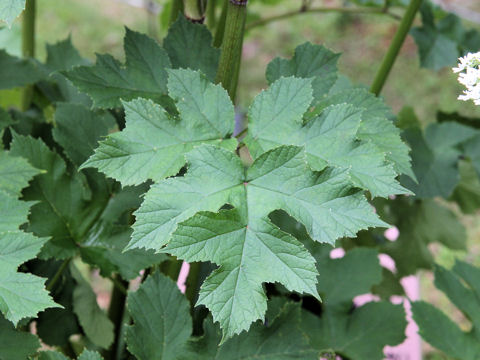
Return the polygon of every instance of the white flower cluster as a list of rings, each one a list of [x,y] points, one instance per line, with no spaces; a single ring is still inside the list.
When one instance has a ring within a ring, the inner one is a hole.
[[[476,105],[480,105],[480,52],[476,53],[468,53],[466,56],[459,58],[459,62],[458,67],[455,67],[452,69],[455,73],[459,73],[458,77],[458,81],[462,84],[467,88],[464,92],[465,93],[457,98],[464,101],[473,100]]]

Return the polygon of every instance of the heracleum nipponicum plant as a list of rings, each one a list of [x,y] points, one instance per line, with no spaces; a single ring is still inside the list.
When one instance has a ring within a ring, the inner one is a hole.
[[[451,272],[435,265],[429,244],[436,242],[455,250],[465,249],[466,233],[456,214],[432,198],[455,201],[465,214],[480,209],[480,134],[474,121],[456,114],[439,113],[437,121],[423,130],[412,109],[405,108],[396,116],[379,95],[420,8],[423,24],[410,31],[419,48],[421,66],[438,69],[470,51],[458,70],[465,85],[474,87],[476,32],[464,29],[456,16],[443,14],[427,2],[368,2],[353,0],[346,7],[323,7],[304,0],[299,10],[270,15],[256,13],[255,1],[247,11],[247,0],[169,0],[160,19],[170,29],[160,45],[155,39],[127,28],[124,40],[125,62],[103,53],[93,62],[82,57],[69,38],[47,46],[45,62],[34,59],[36,0],[0,0],[0,18],[10,26],[23,7],[22,38],[23,59],[0,49],[0,209],[0,360],[101,359],[179,360],[296,359],[316,360],[331,356],[357,360],[383,360],[385,346],[402,343],[407,320],[402,306],[389,303],[390,295],[403,295],[402,277],[435,267],[436,284],[472,322],[472,331],[461,331],[443,313],[422,301],[412,305],[423,338],[458,359],[477,359],[478,268],[458,261]],[[338,53],[307,41],[296,47],[291,59],[275,58],[266,68],[266,86],[243,111],[235,106],[243,43],[248,30],[290,17],[328,12],[382,15],[399,26],[369,90],[337,72]],[[107,313],[101,309],[88,275],[91,267],[113,284]],[[191,265],[184,296],[175,285],[183,260]],[[354,297],[371,291],[382,300],[356,307]],[[389,254],[396,263],[395,272],[380,267],[379,253]],[[383,234],[389,224],[397,226],[401,235],[392,243]],[[343,259],[330,258],[332,246],[347,250]],[[21,87],[17,101],[9,90]],[[238,129],[240,117],[244,116],[243,129]]]

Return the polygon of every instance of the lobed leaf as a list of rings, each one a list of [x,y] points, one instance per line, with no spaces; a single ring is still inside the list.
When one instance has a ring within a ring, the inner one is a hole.
[[[126,62],[124,66],[110,55],[97,55],[97,63],[93,66],[80,66],[66,72],[61,72],[80,90],[88,94],[92,99],[95,107],[104,108],[111,108],[121,106],[120,98],[126,101],[141,97],[162,101],[166,92],[166,84],[167,74],[165,69],[172,67],[167,54],[155,40],[126,28],[124,43]]]
[[[188,21],[182,14],[170,27],[168,33],[163,42],[163,46],[167,52],[171,61],[173,70],[181,68],[186,69],[199,70],[206,75],[210,81],[214,81],[219,63],[220,51],[212,46],[212,35],[205,26]]]
[[[280,282],[289,289],[316,295],[314,261],[298,240],[282,232],[267,219],[268,214],[277,208],[282,208],[303,223],[314,240],[333,243],[338,237],[353,236],[359,229],[385,224],[378,219],[361,193],[352,188],[347,174],[343,171],[329,169],[321,173],[312,172],[307,166],[303,149],[299,147],[279,147],[260,156],[246,172],[239,158],[229,151],[209,145],[202,145],[187,154],[189,168],[185,176],[165,180],[152,186],[139,210],[135,214],[137,219],[129,248],[138,247],[153,248],[159,250],[168,243],[164,250],[186,261],[211,261],[222,266],[206,280],[200,292],[199,303],[204,304],[211,310],[215,321],[220,321],[225,338],[249,328],[250,323],[263,316],[266,309],[266,299],[261,286],[262,282]],[[198,211],[216,211],[228,203],[236,209],[216,214]]]
[[[162,108],[148,100],[140,99],[124,103],[126,114],[126,128],[121,132],[112,134],[100,143],[94,154],[81,167],[96,167],[107,175],[120,181],[124,185],[130,185],[139,184],[149,179],[156,181],[177,174],[185,163],[184,154],[197,145],[204,143],[220,144],[233,150],[237,143],[235,139],[225,139],[233,132],[234,122],[234,109],[226,91],[218,85],[211,84],[200,73],[189,70],[169,70],[169,79],[168,83],[169,95],[175,100],[179,113],[179,119],[174,118]]]
[[[45,279],[30,274],[17,272],[18,267],[27,261],[35,257],[47,240],[19,230],[20,226],[26,222],[31,203],[22,202],[10,194],[0,191],[0,209],[2,213],[2,219],[0,223],[0,311],[6,319],[16,325],[22,318],[36,316],[39,311],[57,306],[50,297],[44,286]],[[1,157],[0,162],[0,167],[5,166],[6,157]]]
[[[283,78],[274,83],[269,89],[257,96],[249,110],[249,135],[245,140],[253,157],[257,157],[262,153],[279,145],[288,144],[305,146],[309,165],[315,170],[319,171],[329,166],[347,170],[354,185],[363,189],[369,190],[373,196],[383,196],[410,193],[395,180],[397,175],[392,164],[386,163],[386,153],[365,136],[367,141],[363,142],[359,141],[359,129],[362,122],[363,109],[344,103],[328,107],[304,124],[303,115],[308,109],[312,101],[312,90],[309,79]],[[288,108],[283,104],[291,104]],[[398,131],[393,133],[398,136]]]

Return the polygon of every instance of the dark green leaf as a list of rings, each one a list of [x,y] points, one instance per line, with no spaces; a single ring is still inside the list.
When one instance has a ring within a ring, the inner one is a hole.
[[[52,237],[42,250],[40,257],[45,258],[56,257],[61,260],[73,256],[77,250],[76,242],[81,243],[87,231],[103,209],[108,198],[108,194],[103,194],[88,201],[89,188],[79,173],[69,174],[64,161],[59,155],[49,149],[41,140],[14,134],[11,149],[12,155],[22,156],[37,168],[44,169],[46,173],[36,176],[29,187],[24,192],[24,200],[39,201],[31,208],[30,223],[28,229],[39,236]]]
[[[24,360],[35,353],[40,346],[40,343],[38,339],[35,335],[25,332],[17,331],[12,324],[0,315],[0,360]]]
[[[135,325],[128,326],[126,338],[128,350],[140,360],[171,360],[178,359],[179,355],[186,351],[187,341],[192,333],[192,323],[189,313],[189,305],[187,299],[181,294],[173,281],[157,271],[145,281],[136,292],[128,294],[127,307]]]
[[[167,54],[156,41],[142,34],[132,31],[127,28],[124,43],[126,61],[125,66],[109,55],[97,55],[97,63],[93,66],[82,66],[63,73],[80,90],[86,93],[92,98],[95,107],[104,108],[121,107],[121,100],[129,101],[138,97],[142,97],[162,102],[167,91],[166,87],[167,77],[166,68],[170,68],[171,64]]]
[[[226,91],[220,86],[209,83],[205,77],[199,73],[189,70],[170,70],[168,86],[170,96],[176,101],[176,105],[180,114],[180,119],[172,118],[164,109],[148,100],[140,99],[124,104],[126,111],[126,128],[121,132],[110,135],[106,140],[102,141],[92,156],[84,163],[83,167],[96,167],[107,175],[120,181],[124,185],[132,185],[142,183],[149,179],[157,181],[169,176],[175,175],[185,164],[184,155],[195,146],[204,143],[219,144],[233,150],[237,144],[236,139],[224,139],[233,133],[234,123],[234,109]]]
[[[98,305],[95,294],[90,285],[83,277],[78,270],[73,267],[71,267],[72,274],[77,283],[73,293],[73,310],[77,316],[80,324],[87,337],[93,344],[106,349],[110,346],[114,339],[114,326],[106,314]]]
[[[109,130],[115,126],[115,120],[112,115],[106,112],[100,112],[98,113],[91,111],[84,106],[70,103],[59,103],[55,113],[55,127],[52,132],[55,141],[62,146],[66,154],[75,165],[80,166],[94,151],[97,146],[100,139],[108,134]]]
[[[10,55],[4,50],[0,50],[0,89],[9,89],[35,83],[36,82],[47,77],[49,73],[37,62],[30,59],[23,59]]]
[[[277,58],[270,62],[267,68],[266,75],[267,81],[271,84],[280,78],[294,76],[300,78],[313,78],[312,84],[313,90],[313,96],[316,102],[323,98],[322,97],[328,93],[330,89],[335,83],[337,79],[337,64],[340,54],[336,54],[322,46],[312,44],[308,42],[296,47],[294,56],[290,60]]]
[[[169,32],[164,40],[163,45],[169,56],[174,69],[180,68],[198,70],[205,74],[210,81],[214,81],[218,66],[220,51],[212,46],[212,36],[208,30],[204,25],[195,24],[187,20],[183,15],[178,17],[177,21],[169,28]]]

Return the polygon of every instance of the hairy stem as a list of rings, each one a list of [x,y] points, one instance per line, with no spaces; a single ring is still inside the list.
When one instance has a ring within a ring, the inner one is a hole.
[[[245,23],[247,12],[247,4],[248,0],[230,0],[228,4],[225,29],[222,45],[222,51],[216,78],[216,82],[222,84],[229,94],[234,103],[237,88],[241,61],[243,41],[245,29]]]
[[[35,28],[36,6],[36,0],[27,0],[25,9],[23,14],[22,27],[22,55],[26,58],[35,56]],[[33,86],[27,86],[23,91],[22,95],[22,99],[21,106],[24,111],[28,109],[31,103],[33,95]]]
[[[272,22],[289,18],[295,16],[304,14],[315,13],[328,13],[332,12],[354,14],[382,14],[397,19],[401,19],[397,15],[392,13],[388,11],[388,8],[350,7],[318,7],[306,8],[302,6],[299,10],[295,10],[286,12],[285,13],[264,18],[250,23],[245,26],[247,31],[253,28],[268,24]]]
[[[46,286],[46,290],[50,292],[54,287],[67,267],[71,260],[71,258],[64,260],[63,262],[57,270],[53,277],[52,278],[47,284]]]
[[[217,26],[214,38],[213,44],[216,48],[221,47],[223,41],[223,37],[225,32],[225,26],[228,7],[229,0],[223,0],[222,10],[221,13]]]
[[[116,274],[112,279],[114,286],[112,290],[111,300],[107,315],[114,325],[114,332],[115,336],[114,341],[109,350],[105,354],[105,360],[115,360],[120,357],[123,350],[119,345],[122,337],[122,327],[125,308],[128,287],[129,283],[118,276]]]
[[[407,9],[401,21],[388,50],[376,75],[371,87],[370,91],[378,96],[382,90],[384,85],[397,57],[414,20],[416,14],[421,4],[422,0],[411,0]]]
[[[173,24],[177,19],[180,13],[183,14],[184,10],[184,7],[183,0],[172,0],[170,15],[169,21],[169,25]]]

